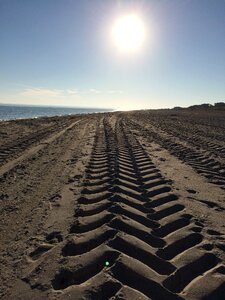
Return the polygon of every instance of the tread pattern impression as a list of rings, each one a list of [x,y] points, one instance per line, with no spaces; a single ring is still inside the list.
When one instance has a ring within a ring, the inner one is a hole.
[[[218,258],[200,247],[203,241],[200,227],[196,229],[192,216],[185,213],[185,206],[181,203],[179,198],[171,189],[170,182],[163,178],[141,145],[134,136],[126,127],[123,120],[118,119],[114,129],[105,118],[98,128],[91,157],[87,167],[83,190],[75,210],[74,221],[70,228],[67,243],[63,246],[61,254],[66,260],[52,280],[52,286],[54,290],[63,290],[73,286],[87,292],[91,289],[90,299],[129,299],[144,299],[184,299],[183,293],[188,291],[189,285],[199,277],[203,278],[215,268],[220,262]],[[209,299],[216,292],[211,290],[208,295]],[[105,266],[105,261],[109,261],[109,266]]]

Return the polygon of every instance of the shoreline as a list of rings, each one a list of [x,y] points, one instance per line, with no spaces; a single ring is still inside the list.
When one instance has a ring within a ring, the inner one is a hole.
[[[74,107],[52,106],[29,105],[5,105],[0,104],[0,109],[5,107],[6,111],[5,112],[1,112],[0,111],[0,122],[5,121],[23,119],[32,119],[46,117],[53,117],[68,116],[80,114],[99,113],[104,113],[116,111],[112,109],[100,108],[86,108]],[[7,116],[9,117],[5,117],[1,116],[3,113]],[[19,113],[18,111],[19,108]],[[32,110],[30,111],[27,110]]]

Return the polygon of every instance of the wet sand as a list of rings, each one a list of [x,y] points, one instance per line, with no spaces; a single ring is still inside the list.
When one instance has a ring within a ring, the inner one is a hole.
[[[0,280],[0,299],[126,299],[130,300],[143,299],[225,299],[225,122],[225,112],[207,111],[190,112],[186,111],[160,110],[162,111],[141,111],[83,115],[0,122],[0,257],[1,261]]]

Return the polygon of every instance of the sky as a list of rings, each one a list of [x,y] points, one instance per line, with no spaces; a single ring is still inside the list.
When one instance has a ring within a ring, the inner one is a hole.
[[[103,0],[0,0],[0,103],[52,105],[84,107],[100,107],[127,110],[132,109],[171,108],[175,106],[189,106],[195,104],[225,101],[225,0]],[[111,35],[112,26],[119,17],[130,14],[137,14],[143,22],[145,29],[145,39],[141,48],[134,53],[122,53],[116,48]]]

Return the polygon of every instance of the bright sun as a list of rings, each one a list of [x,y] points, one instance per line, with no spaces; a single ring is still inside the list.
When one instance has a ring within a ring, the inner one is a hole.
[[[122,17],[117,20],[116,21],[112,29],[112,35],[113,41],[118,50],[128,53],[129,52],[135,52],[139,49],[141,48],[145,39],[145,28],[143,22],[140,17],[134,14],[130,14],[132,15],[126,15]]]

